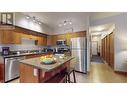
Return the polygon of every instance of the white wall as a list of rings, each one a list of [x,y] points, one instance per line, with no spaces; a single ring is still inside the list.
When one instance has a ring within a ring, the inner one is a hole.
[[[115,24],[114,40],[114,44],[115,50],[114,49],[115,54],[114,59],[115,57],[114,63],[115,61],[115,71],[120,71],[127,72],[127,63],[124,62],[127,60],[127,13],[123,13],[125,14],[122,14],[115,16],[105,18],[92,21],[90,21],[90,26],[94,26],[99,25],[111,23]]]
[[[15,25],[28,29],[36,31],[41,33],[45,33],[46,34],[51,33],[52,30],[50,29],[51,28],[46,25],[42,23],[40,26],[39,24],[32,22],[34,21],[28,20],[26,19],[24,14],[20,13],[21,12],[16,12],[15,15]]]

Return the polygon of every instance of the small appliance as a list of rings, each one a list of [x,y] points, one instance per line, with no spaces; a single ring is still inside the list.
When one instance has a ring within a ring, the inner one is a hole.
[[[2,47],[2,55],[9,55],[10,51],[9,47]]]
[[[66,40],[57,40],[56,43],[58,45],[66,45]]]

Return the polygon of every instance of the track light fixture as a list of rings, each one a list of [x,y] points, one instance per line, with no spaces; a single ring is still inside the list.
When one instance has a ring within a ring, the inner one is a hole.
[[[65,20],[64,22],[59,24],[58,26],[60,27],[68,25],[71,25],[72,23],[73,22],[69,20]]]
[[[36,17],[35,16],[31,17],[27,15],[26,14],[26,19],[31,20],[35,23],[38,23],[40,25],[43,23]]]

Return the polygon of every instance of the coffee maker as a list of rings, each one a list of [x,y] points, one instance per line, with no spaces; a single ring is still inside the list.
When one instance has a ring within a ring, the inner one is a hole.
[[[2,47],[2,55],[9,55],[10,51],[9,47]]]

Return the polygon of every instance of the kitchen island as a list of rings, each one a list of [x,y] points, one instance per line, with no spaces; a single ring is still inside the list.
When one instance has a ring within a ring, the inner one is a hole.
[[[70,65],[70,61],[74,58],[70,56],[68,56],[61,58],[59,56],[55,56],[56,60],[57,61],[53,64],[48,65],[46,64],[41,63],[40,57],[33,58],[27,59],[20,61],[20,83],[57,83],[64,82],[65,80],[65,73],[68,68],[69,70]]]

